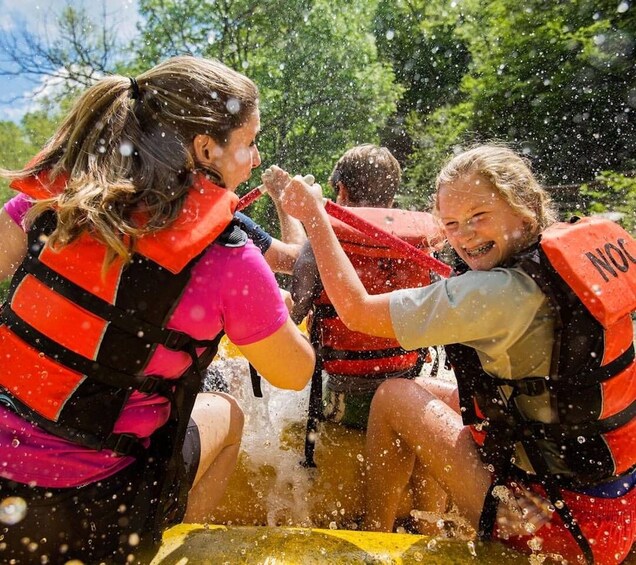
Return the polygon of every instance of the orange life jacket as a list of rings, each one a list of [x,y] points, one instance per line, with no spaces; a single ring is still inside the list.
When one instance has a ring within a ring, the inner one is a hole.
[[[536,375],[517,380],[500,379],[484,373],[474,350],[462,345],[445,346],[457,376],[464,423],[471,425],[485,461],[494,467],[496,482],[502,483],[512,476],[526,475],[515,463],[515,452],[521,445],[535,473],[529,479],[543,483],[552,501],[561,500],[558,488],[584,489],[615,480],[636,468],[636,364],[634,358],[634,337],[631,315],[636,309],[636,241],[617,224],[601,218],[576,219],[570,223],[557,223],[544,231],[537,246],[515,258],[513,264],[526,270],[548,298],[555,317],[555,338],[549,375]],[[553,407],[550,423],[521,414],[517,406],[519,396],[541,397],[541,405]],[[557,509],[589,559],[591,550],[566,508],[557,504]],[[488,510],[492,522],[496,507]]]
[[[167,329],[166,325],[189,279],[191,269],[205,249],[220,236],[231,222],[238,197],[201,176],[196,176],[181,213],[170,227],[139,238],[135,244],[132,260],[127,266],[118,258],[104,270],[106,246],[86,232],[69,244],[54,250],[47,243],[47,236],[55,229],[56,217],[53,211],[43,213],[29,230],[27,255],[12,280],[9,296],[0,313],[0,357],[5,360],[0,375],[0,397],[5,404],[25,418],[51,433],[94,449],[108,448],[119,454],[139,453],[139,443],[134,436],[113,433],[114,424],[132,391],[161,394],[173,400],[172,418],[179,407],[174,405],[175,394],[187,377],[198,381],[201,374],[186,370],[178,380],[142,374],[159,343],[169,349],[187,351],[193,358],[193,370],[198,370],[212,359],[216,344],[214,340],[200,342],[181,332]],[[38,177],[15,181],[11,186],[37,200],[46,198],[63,190],[66,180],[61,176],[51,183],[45,173]],[[194,352],[194,345],[210,349],[199,360]],[[190,396],[199,390],[197,384],[192,386]],[[193,397],[179,402],[193,403]]]
[[[376,337],[348,330],[338,317],[324,289],[314,303],[312,329],[324,370],[331,374],[379,377],[394,374],[403,374],[417,366],[421,361],[421,352],[403,350],[396,340]],[[431,272],[414,262],[405,259],[400,252],[379,243],[371,237],[336,219],[329,217],[336,235],[343,249],[351,261],[367,291],[372,295],[398,289],[428,286],[431,281]],[[433,242],[439,237],[439,229],[433,217],[429,213],[394,209],[351,207],[346,209],[418,248],[432,251]]]

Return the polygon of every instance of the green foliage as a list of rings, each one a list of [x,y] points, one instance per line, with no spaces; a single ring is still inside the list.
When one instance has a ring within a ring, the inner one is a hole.
[[[364,0],[264,0],[258,1],[236,0],[220,3],[203,3],[190,0],[141,0],[139,9],[144,21],[141,27],[143,40],[138,59],[149,65],[164,57],[185,52],[216,58],[250,76],[261,89],[262,134],[258,141],[264,167],[277,164],[293,173],[311,173],[324,185],[338,157],[351,146],[364,142],[379,142],[379,132],[395,109],[403,89],[396,84],[391,66],[379,60],[373,35],[369,33],[375,12],[375,3]],[[266,198],[249,212],[270,229],[276,224],[274,211]],[[252,185],[259,183],[258,175],[253,176]]]
[[[171,55],[186,53],[217,58],[253,78],[261,90],[263,132],[259,142],[264,167],[276,163],[294,173],[313,173],[324,186],[336,159],[351,146],[363,142],[380,142],[390,147],[405,168],[404,181],[399,198],[403,205],[426,207],[440,163],[459,148],[476,141],[501,140],[531,156],[536,170],[549,185],[576,184],[595,178],[600,172],[636,170],[636,10],[629,3],[612,0],[572,0],[548,3],[543,0],[367,0],[227,0],[218,3],[195,0],[139,0],[139,36],[132,41],[124,57],[110,30],[92,24],[82,10],[66,9],[57,22],[65,41],[53,43],[45,62],[63,61],[45,72],[60,68],[70,76],[66,91],[107,71],[134,74]],[[29,116],[18,126],[0,126],[0,139],[7,140],[0,150],[0,165],[18,167],[51,135],[57,98],[41,111]],[[275,215],[269,199],[263,198],[249,211],[270,230],[276,231]],[[0,197],[6,197],[6,188],[0,187]],[[255,173],[252,186],[260,181]]]
[[[58,122],[59,117],[52,110],[42,109],[42,110],[26,114],[19,125],[8,121],[0,122],[0,167],[5,169],[16,170],[21,168],[36,154],[53,132]],[[5,202],[15,194],[9,187],[9,183],[6,179],[0,178],[0,205]]]
[[[635,175],[629,176],[612,171],[604,171],[597,177],[595,182],[583,184],[580,190],[580,194],[586,204],[586,214],[602,214],[615,213],[618,221],[629,233],[636,234],[636,179]]]
[[[577,183],[593,178],[602,170],[631,170],[635,167],[636,123],[634,89],[636,82],[636,67],[633,63],[636,50],[636,13],[635,9],[618,10],[616,2],[608,0],[546,3],[542,0],[528,0],[520,4],[515,0],[467,0],[452,4],[456,20],[454,32],[457,42],[465,46],[470,55],[470,65],[460,84],[460,100],[452,99],[445,109],[411,122],[414,126],[410,132],[416,142],[412,162],[424,162],[409,179],[411,187],[427,184],[438,153],[449,153],[454,146],[473,140],[499,140],[509,142],[532,158],[536,169],[549,184]]]
[[[5,121],[0,123],[0,167],[7,169],[14,169],[22,167],[32,155],[32,147],[23,129],[15,123]],[[11,197],[13,192],[9,187],[9,183],[4,179],[0,179],[0,204],[4,203]]]
[[[11,282],[9,278],[7,280],[0,282],[0,304],[4,303],[5,300],[8,294],[9,287]]]
[[[401,201],[405,207],[421,209],[428,207],[429,198],[434,191],[435,178],[442,164],[449,157],[449,149],[461,144],[465,137],[473,114],[473,105],[469,102],[463,102],[453,106],[447,105],[439,108],[431,114],[422,116],[414,112],[410,113],[407,120],[407,130],[413,132],[418,144],[409,158],[401,194]]]
[[[425,1],[421,0],[380,0],[374,22],[374,31],[380,57],[392,64],[397,79],[406,90],[398,105],[396,113],[391,117],[388,128],[382,132],[382,140],[403,164],[407,162],[408,156],[413,149],[409,132],[414,123],[426,117],[441,107],[461,100],[459,88],[463,75],[467,72],[470,56],[464,43],[455,32],[458,21],[453,10],[449,10],[446,0]]]

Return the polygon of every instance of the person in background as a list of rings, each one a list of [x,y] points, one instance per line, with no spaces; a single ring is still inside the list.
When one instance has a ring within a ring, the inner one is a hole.
[[[112,560],[126,562],[143,545],[159,541],[162,530],[179,521],[209,521],[237,460],[244,418],[237,401],[225,393],[198,394],[204,369],[214,356],[219,338],[224,331],[259,372],[275,386],[300,391],[311,377],[315,359],[312,347],[290,319],[272,272],[233,216],[238,199],[235,190],[261,162],[256,140],[260,127],[257,87],[250,79],[216,61],[187,56],[168,59],[133,79],[115,75],[103,78],[81,95],[58,130],[33,161],[20,171],[2,171],[20,193],[0,211],[0,278],[12,277],[9,296],[0,313],[0,355],[5,360],[0,376],[0,499],[16,511],[3,526],[0,560],[18,563]]]
[[[403,350],[395,340],[375,337],[348,330],[334,311],[330,298],[324,291],[311,245],[306,242],[294,268],[291,290],[294,306],[290,316],[298,324],[310,313],[309,331],[319,360],[314,373],[310,413],[310,428],[316,427],[311,418],[324,418],[353,428],[366,429],[371,400],[378,386],[386,379],[398,377],[413,378],[419,375],[428,352],[427,348],[411,351]],[[363,144],[347,150],[335,165],[329,181],[336,194],[336,204],[347,207],[358,216],[418,247],[428,250],[439,232],[435,219],[428,213],[393,209],[393,200],[401,181],[401,166],[388,149],[372,144]],[[374,294],[392,289],[430,285],[430,272],[403,255],[340,221],[329,217],[336,235],[368,291]],[[328,374],[323,384],[322,370]],[[308,456],[311,461],[312,451],[310,445]],[[314,415],[316,406],[322,412]]]
[[[483,540],[495,537],[521,551],[560,555],[571,562],[620,563],[627,557],[636,537],[636,421],[633,410],[636,392],[632,313],[636,308],[636,242],[619,226],[605,219],[589,218],[558,224],[553,206],[523,157],[501,144],[479,145],[449,158],[436,179],[435,210],[450,244],[469,270],[425,287],[368,294],[339,244],[323,207],[321,194],[295,177],[284,190],[283,207],[303,222],[316,257],[321,279],[341,319],[350,329],[397,340],[407,349],[444,344],[457,378],[457,385],[433,379],[391,379],[382,384],[373,399],[367,433],[366,464],[367,510],[364,527],[369,530],[392,531],[402,490],[414,474],[422,482],[420,509],[447,497]]]

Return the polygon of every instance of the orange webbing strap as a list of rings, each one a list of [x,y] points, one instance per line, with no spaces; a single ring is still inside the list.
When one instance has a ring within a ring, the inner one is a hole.
[[[400,251],[407,258],[416,261],[431,270],[446,278],[451,274],[452,270],[450,266],[429,255],[425,252],[384,230],[376,225],[361,218],[355,214],[336,204],[328,200],[325,204],[325,208],[328,214],[367,235],[374,238],[382,244]]]
[[[429,255],[425,252],[373,224],[346,210],[342,207],[328,200],[325,204],[325,208],[328,214],[367,235],[374,238],[386,246],[399,250],[408,258],[414,260],[445,278],[451,275],[452,270],[450,266]],[[236,211],[240,211],[255,201],[263,194],[262,187],[259,186],[249,192],[239,200]]]

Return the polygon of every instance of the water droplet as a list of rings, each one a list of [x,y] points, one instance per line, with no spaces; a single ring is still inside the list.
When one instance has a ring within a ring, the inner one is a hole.
[[[26,516],[27,508],[27,504],[25,500],[20,497],[7,497],[0,502],[0,522],[7,525],[13,525],[18,523]]]
[[[467,542],[467,547],[469,552],[471,556],[476,557],[477,557],[477,554],[475,544],[473,540]]]
[[[226,107],[228,111],[232,114],[236,114],[240,111],[240,107],[241,105],[239,100],[235,98],[229,98],[226,103]]]
[[[125,157],[129,157],[133,152],[133,145],[129,141],[125,141],[120,144],[119,151],[121,155]]]

